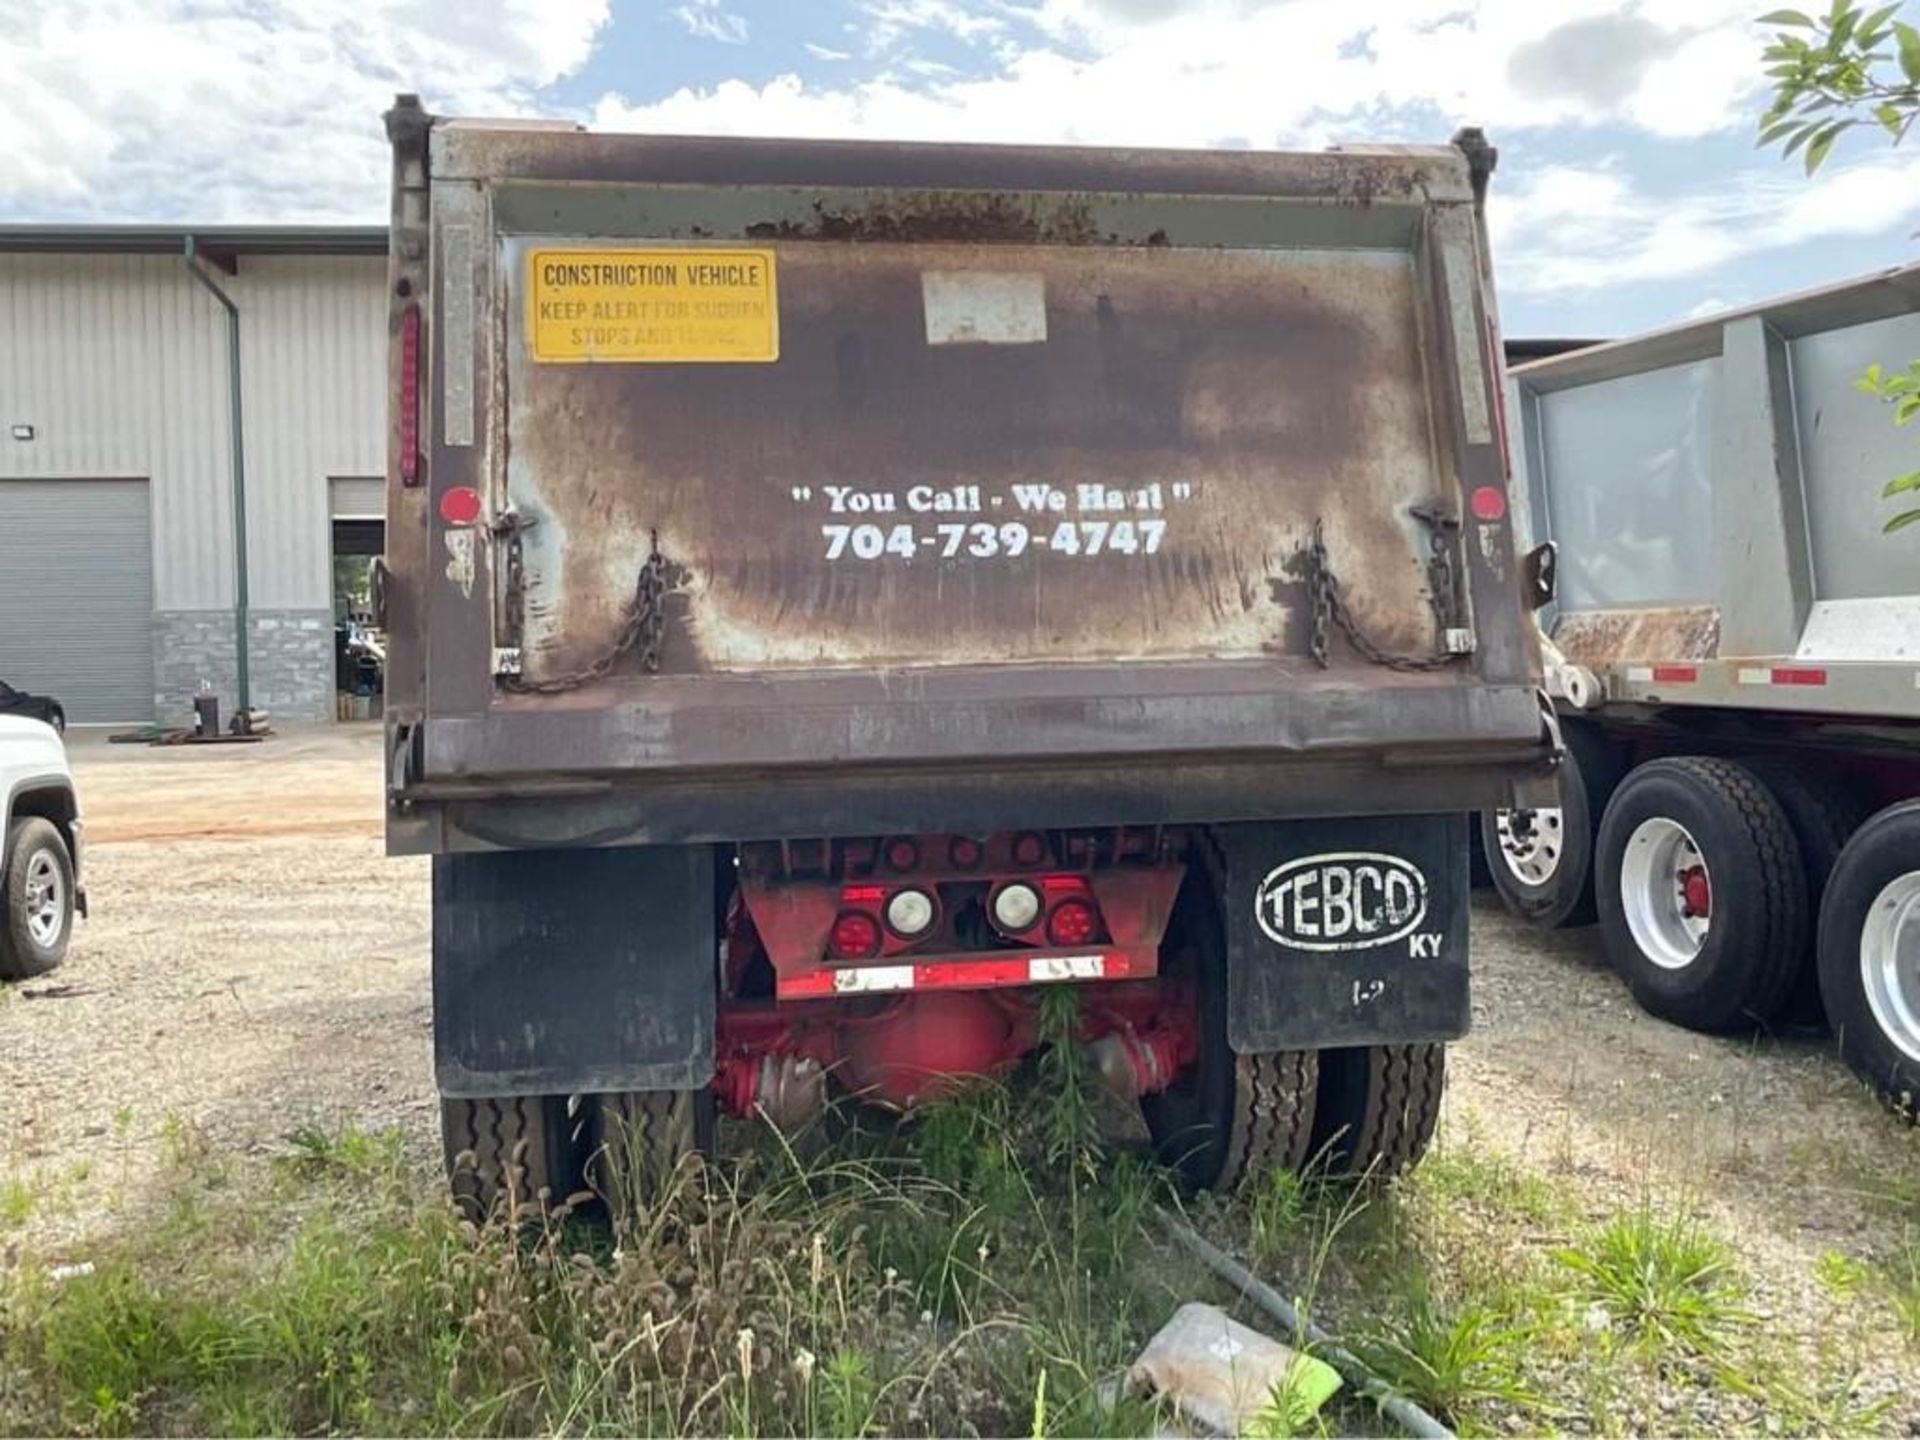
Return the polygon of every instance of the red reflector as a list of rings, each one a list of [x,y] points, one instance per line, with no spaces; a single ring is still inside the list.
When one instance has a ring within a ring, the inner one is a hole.
[[[811,998],[829,996],[835,993],[834,977],[832,972],[823,970],[795,976],[779,978],[777,992],[779,998]]]
[[[1698,667],[1690,665],[1657,665],[1652,668],[1652,678],[1655,683],[1695,683],[1699,676]]]
[[[450,525],[459,526],[471,525],[479,519],[482,507],[481,500],[477,490],[469,486],[456,486],[448,489],[440,498],[439,511],[444,521]]]
[[[842,903],[878,903],[884,900],[887,894],[886,886],[848,886],[842,888]]]
[[[1497,486],[1485,485],[1476,488],[1470,495],[1470,507],[1475,517],[1481,521],[1492,522],[1501,519],[1506,513],[1507,506],[1505,492]]]
[[[1772,684],[1784,685],[1824,686],[1827,682],[1827,671],[1820,668],[1804,668],[1776,667],[1771,671]]]
[[[400,475],[403,485],[411,487],[420,484],[421,468],[419,423],[422,319],[420,306],[415,302],[402,311],[400,337],[401,353],[398,407],[398,439]]]
[[[829,935],[829,950],[834,957],[843,959],[868,958],[878,953],[881,943],[881,929],[877,920],[866,914],[851,911],[842,913],[835,921]]]
[[[1064,900],[1054,907],[1048,918],[1047,931],[1051,944],[1064,947],[1084,945],[1094,937],[1098,927],[1097,915],[1092,906],[1082,900]]]
[[[1045,839],[1035,832],[1024,832],[1016,837],[1012,846],[1012,854],[1016,863],[1025,866],[1039,865],[1046,857],[1047,849]]]
[[[1041,878],[1040,883],[1043,890],[1050,893],[1065,892],[1083,893],[1087,884],[1081,876],[1048,876]]]
[[[889,841],[884,852],[888,866],[896,871],[907,871],[916,867],[920,859],[919,845],[911,839],[900,838]]]

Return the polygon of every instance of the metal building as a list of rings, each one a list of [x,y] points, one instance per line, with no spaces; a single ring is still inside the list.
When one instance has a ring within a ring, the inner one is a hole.
[[[194,694],[210,688],[229,710],[239,702],[242,623],[250,702],[292,722],[331,719],[335,710],[335,556],[378,552],[383,489],[386,334],[385,228],[261,228],[71,227],[0,225],[0,680],[60,697],[72,722],[187,721]]]

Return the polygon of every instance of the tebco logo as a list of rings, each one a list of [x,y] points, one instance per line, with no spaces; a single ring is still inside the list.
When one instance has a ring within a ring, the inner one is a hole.
[[[1255,917],[1262,932],[1279,945],[1314,951],[1342,951],[1382,946],[1410,935],[1427,914],[1427,881],[1422,871],[1404,859],[1382,853],[1346,852],[1305,857],[1290,861],[1267,873],[1255,897]]]

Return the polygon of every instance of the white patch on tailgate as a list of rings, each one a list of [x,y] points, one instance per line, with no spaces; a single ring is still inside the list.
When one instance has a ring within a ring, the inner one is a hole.
[[[927,343],[932,346],[979,344],[1018,345],[1044,343],[1048,337],[1044,277],[1036,273],[956,271],[926,271],[922,278]]]
[[[449,557],[445,572],[447,579],[457,587],[465,599],[471,599],[475,580],[475,533],[470,527],[448,528],[443,532]]]

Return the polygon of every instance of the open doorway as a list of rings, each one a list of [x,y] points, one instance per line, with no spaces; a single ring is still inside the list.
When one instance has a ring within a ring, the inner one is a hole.
[[[331,563],[336,705],[336,718],[343,721],[376,719],[382,714],[386,658],[385,636],[374,623],[372,600],[373,561],[384,551],[384,481],[376,478],[336,477],[330,483],[331,519]]]

